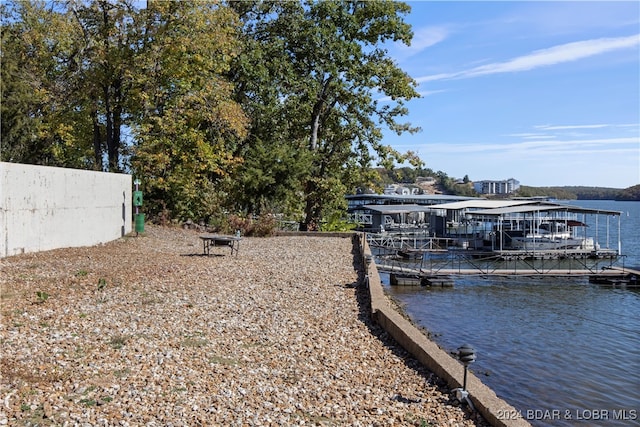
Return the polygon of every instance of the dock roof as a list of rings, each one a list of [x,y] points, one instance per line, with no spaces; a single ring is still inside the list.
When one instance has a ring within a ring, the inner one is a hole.
[[[354,194],[354,195],[345,195],[346,200],[381,200],[393,202],[393,201],[402,202],[414,202],[417,204],[426,204],[423,202],[436,203],[441,203],[465,200],[484,200],[476,197],[436,194],[414,194],[410,195],[392,194]]]
[[[508,200],[497,200],[476,199],[472,200],[467,200],[449,203],[445,203],[436,205],[432,205],[432,208],[437,209],[457,210],[468,209],[490,209],[501,208],[511,206],[530,205],[540,203],[539,201]]]
[[[360,209],[366,209],[383,214],[393,214],[408,213],[423,212],[427,212],[432,210],[433,206],[412,204],[385,205],[363,205]]]
[[[476,216],[496,216],[508,214],[524,213],[547,212],[556,211],[574,213],[608,215],[621,215],[620,211],[585,208],[572,205],[547,203],[538,205],[534,204],[507,206],[494,208],[469,211],[468,214]]]
[[[585,208],[573,205],[563,204],[546,201],[536,200],[491,200],[474,198],[474,199],[453,202],[428,205],[414,204],[388,204],[384,205],[376,204],[361,205],[360,209],[366,209],[384,214],[394,214],[416,212],[425,212],[437,210],[466,210],[467,214],[479,216],[496,216],[508,214],[544,212],[550,212],[554,211],[561,212],[589,214],[612,215],[617,216],[622,215],[620,211]]]

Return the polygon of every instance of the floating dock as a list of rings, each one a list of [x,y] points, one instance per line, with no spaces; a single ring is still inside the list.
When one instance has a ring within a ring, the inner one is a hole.
[[[378,270],[390,273],[390,284],[401,286],[424,286],[447,287],[453,286],[454,276],[507,277],[512,277],[516,276],[525,277],[588,277],[590,283],[621,288],[640,288],[640,271],[619,267],[608,267],[598,271],[587,269],[551,269],[543,271],[539,269],[504,269],[497,268],[484,270],[477,268],[446,268],[432,269],[416,268],[394,264],[386,264],[382,263],[377,265]]]
[[[640,288],[640,271],[638,270],[619,267],[610,267],[599,274],[593,275],[589,277],[589,282],[613,287],[626,288]],[[606,272],[608,274],[602,274]]]
[[[394,286],[412,286],[435,287],[453,287],[453,278],[448,275],[432,275],[414,274],[416,275],[408,274],[400,274],[392,273],[390,276],[390,284]]]

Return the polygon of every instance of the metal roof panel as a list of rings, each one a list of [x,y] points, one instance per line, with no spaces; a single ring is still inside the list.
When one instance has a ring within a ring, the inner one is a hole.
[[[482,215],[489,216],[495,216],[513,213],[532,213],[537,212],[562,211],[572,213],[597,214],[610,215],[621,215],[621,212],[617,211],[583,208],[571,205],[553,204],[548,204],[544,205],[533,205],[507,206],[498,208],[488,209],[469,211],[468,214],[480,216]]]

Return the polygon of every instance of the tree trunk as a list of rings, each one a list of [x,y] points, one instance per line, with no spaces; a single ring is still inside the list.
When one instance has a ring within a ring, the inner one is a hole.
[[[94,168],[97,170],[103,170],[102,157],[102,139],[100,130],[100,126],[97,115],[97,109],[94,107],[92,107],[91,114],[92,123],[93,127],[93,144],[95,164]]]
[[[312,167],[311,176],[307,183],[305,194],[306,198],[305,215],[305,224],[308,230],[315,231],[319,229],[322,210],[322,203],[321,196],[317,194],[318,190],[317,185],[313,182],[314,174],[318,174],[321,178],[324,172],[321,167],[319,172],[315,167]],[[313,107],[311,121],[311,132],[309,140],[309,147],[310,151],[314,152],[318,150],[318,143],[321,124],[323,117],[323,111],[327,106],[327,98],[330,86],[334,78],[330,76],[323,81],[321,90]]]
[[[312,182],[308,182],[306,193],[305,216],[305,226],[308,231],[318,231],[320,226],[319,222],[321,217],[321,204],[318,199],[317,192],[315,188],[316,186]]]
[[[121,87],[121,81],[117,80],[114,84],[114,95],[113,118],[113,136],[112,140],[114,157],[113,162],[115,167],[114,171],[120,172],[121,170],[119,162],[120,158],[121,140],[122,112]]]
[[[108,170],[111,172],[120,172],[119,160],[120,134],[122,108],[119,104],[117,97],[120,91],[119,84],[109,85],[103,86],[105,110],[106,122],[106,139],[108,158]]]

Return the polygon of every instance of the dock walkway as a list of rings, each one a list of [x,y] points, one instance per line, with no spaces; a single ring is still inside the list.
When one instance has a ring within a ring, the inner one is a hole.
[[[420,275],[476,275],[485,276],[489,275],[494,276],[537,276],[541,275],[548,276],[588,276],[596,274],[600,276],[620,276],[622,272],[615,269],[606,269],[596,273],[592,270],[586,269],[551,269],[547,270],[518,268],[520,269],[507,269],[455,268],[443,268],[437,269],[404,267],[393,264],[376,264],[378,270],[386,272]]]
[[[384,263],[377,265],[378,270],[389,273],[391,277],[391,284],[417,284],[431,286],[435,284],[453,286],[453,277],[458,276],[503,277],[574,277],[588,277],[590,283],[614,287],[631,288],[640,288],[640,271],[618,267],[608,267],[598,271],[587,269],[550,269],[546,270],[521,268],[517,269],[494,268],[485,270],[478,268],[446,268],[432,269],[419,267],[415,268]]]

